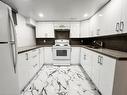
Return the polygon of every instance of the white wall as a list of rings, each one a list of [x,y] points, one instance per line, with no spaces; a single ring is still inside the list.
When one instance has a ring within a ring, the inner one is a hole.
[[[34,33],[35,31],[32,27],[27,25],[26,22],[26,18],[24,16],[17,14],[17,21],[18,25],[16,27],[16,31],[17,41],[17,45],[18,47],[31,46],[35,45],[35,37]]]

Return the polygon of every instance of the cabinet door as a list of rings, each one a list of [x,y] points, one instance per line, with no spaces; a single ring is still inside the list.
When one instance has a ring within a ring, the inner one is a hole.
[[[93,67],[92,62],[92,57],[91,53],[93,53],[91,51],[83,48],[81,48],[81,54],[80,59],[81,61],[81,65],[89,76],[91,79],[92,75],[92,65]]]
[[[70,34],[70,38],[79,38],[80,30],[80,22],[72,22],[71,25]]]
[[[53,62],[52,54],[53,52],[52,47],[44,47],[44,64],[52,64]]]
[[[71,64],[79,64],[79,57],[80,51],[80,47],[72,47],[71,56]]]
[[[123,3],[121,4],[122,6],[122,11],[121,22],[122,26],[121,24],[122,33],[127,33],[127,10],[126,12],[127,4],[127,0],[119,0]],[[122,30],[122,28],[123,28],[123,29]]]
[[[106,6],[103,10],[104,10],[104,15],[105,23],[104,21],[105,27],[108,29],[104,32],[107,32],[107,35],[115,34],[120,33],[120,32],[121,31],[116,31],[117,28],[119,30],[119,26],[117,26],[117,23],[119,23],[121,18],[121,1],[123,0],[111,0]]]
[[[81,48],[80,53],[80,63],[83,68],[84,68],[84,48]]]
[[[18,63],[17,67],[18,73],[19,87],[19,88],[21,91],[28,82],[29,80],[29,65],[28,56],[28,52],[26,53],[22,53],[18,55]]]
[[[39,50],[40,54],[40,60],[39,58],[40,62],[40,68],[43,66],[44,62],[44,48],[40,48]]]
[[[91,51],[86,49],[84,52],[84,56],[85,60],[84,64],[85,64],[87,75],[88,73],[89,77],[92,77],[92,67],[93,65],[92,60],[93,58],[91,54],[92,52]]]
[[[54,27],[52,22],[38,22],[36,28],[36,38],[54,38]]]
[[[81,25],[80,29],[81,27],[80,32],[80,37],[90,37],[90,32],[89,27],[90,29],[89,20],[85,20],[87,21],[83,21],[82,20]]]
[[[100,35],[99,34],[97,31],[98,26],[98,22],[97,15],[94,15],[90,20],[90,30],[92,37]]]
[[[98,73],[100,73],[99,77],[100,75],[99,80],[99,86],[98,87],[100,91],[102,94],[103,95],[112,95],[113,88],[114,78],[115,68],[116,60],[108,57],[106,56],[101,55],[103,59],[101,59],[101,63],[102,62],[100,66],[100,72]]]
[[[36,50],[31,50],[28,55],[29,57],[28,56],[29,64],[29,71],[30,79],[38,72],[39,68],[39,49],[34,49]]]
[[[92,52],[93,57],[92,62],[93,63],[92,70],[92,78],[91,76],[92,80],[96,86],[97,87],[99,87],[99,78],[100,64],[98,62],[98,54],[94,52]]]

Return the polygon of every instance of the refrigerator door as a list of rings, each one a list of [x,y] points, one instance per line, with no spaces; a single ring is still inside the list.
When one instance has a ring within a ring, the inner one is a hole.
[[[0,44],[0,95],[19,95],[18,80],[17,81],[18,77],[17,74],[15,72],[14,58],[13,53],[12,46],[13,46],[12,44],[4,43],[5,44]]]
[[[5,4],[0,1],[0,42],[4,42],[15,41],[14,38],[14,29],[13,31],[14,27],[12,24],[10,17],[10,15],[12,19],[12,17],[11,8]]]

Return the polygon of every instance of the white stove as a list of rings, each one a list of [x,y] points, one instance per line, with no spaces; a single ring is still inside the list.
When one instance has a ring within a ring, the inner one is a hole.
[[[55,40],[55,45],[53,45],[53,61],[54,65],[70,65],[71,55],[71,47],[69,43],[69,40],[66,40],[63,39],[59,40]]]

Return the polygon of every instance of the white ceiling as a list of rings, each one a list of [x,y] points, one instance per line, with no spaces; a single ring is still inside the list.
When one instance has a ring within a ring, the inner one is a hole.
[[[31,17],[36,20],[43,21],[66,20],[82,20],[87,19],[91,16],[101,7],[110,0],[4,0],[2,1],[8,2],[17,8],[19,13],[27,17]],[[38,15],[39,13],[43,13],[44,15],[43,19],[42,17],[41,19]],[[86,12],[88,15],[88,17],[83,17],[83,16]]]

